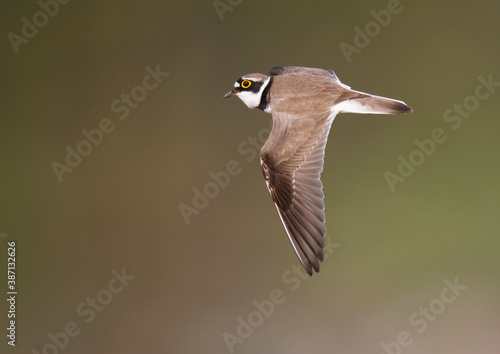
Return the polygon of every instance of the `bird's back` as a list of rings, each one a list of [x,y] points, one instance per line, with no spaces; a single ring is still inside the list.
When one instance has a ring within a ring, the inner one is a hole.
[[[271,104],[271,109],[274,111],[285,112],[294,115],[305,115],[329,111],[336,100],[349,90],[348,87],[340,83],[333,72],[322,69],[291,67],[286,67],[291,69],[284,70],[274,78],[270,94]]]

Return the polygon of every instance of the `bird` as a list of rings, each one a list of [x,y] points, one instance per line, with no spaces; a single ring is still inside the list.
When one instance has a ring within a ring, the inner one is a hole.
[[[257,108],[272,115],[272,130],[260,152],[261,167],[265,181],[284,228],[295,252],[307,273],[312,276],[314,270],[317,274],[320,269],[319,263],[324,261],[325,238],[326,234],[324,197],[321,176],[323,169],[326,143],[335,116],[340,113],[385,114],[399,114],[410,113],[414,110],[404,102],[353,90],[341,82],[332,70],[294,66],[272,67],[267,75],[255,73],[242,76],[234,84],[234,88],[223,96],[225,98],[237,96],[251,109]]]

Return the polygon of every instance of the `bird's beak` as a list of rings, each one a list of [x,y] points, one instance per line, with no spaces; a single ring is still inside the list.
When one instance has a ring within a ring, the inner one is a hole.
[[[238,94],[238,91],[235,89],[234,89],[229,92],[225,94],[223,98],[227,98]]]

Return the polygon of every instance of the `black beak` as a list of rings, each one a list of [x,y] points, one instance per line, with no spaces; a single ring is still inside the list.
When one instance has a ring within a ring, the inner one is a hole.
[[[235,95],[239,93],[238,92],[236,89],[234,89],[224,95],[223,98],[227,98]]]

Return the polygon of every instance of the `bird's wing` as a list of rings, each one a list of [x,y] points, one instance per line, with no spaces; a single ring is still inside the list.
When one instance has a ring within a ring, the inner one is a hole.
[[[319,273],[319,262],[324,260],[325,237],[326,233],[323,194],[320,176],[323,169],[324,155],[328,134],[334,117],[328,112],[305,116],[296,116],[273,111],[273,127],[270,135],[261,151],[261,163],[265,180],[287,234],[299,259],[308,273],[312,276],[313,270]]]

